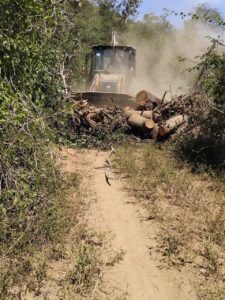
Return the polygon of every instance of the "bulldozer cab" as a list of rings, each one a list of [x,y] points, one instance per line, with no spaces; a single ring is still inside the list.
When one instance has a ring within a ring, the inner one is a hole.
[[[136,49],[132,47],[128,46],[103,46],[94,46],[92,49],[92,53],[88,56],[89,66],[89,73],[87,81],[87,90],[92,92],[115,93],[124,93],[128,91],[129,85],[133,77],[135,72],[136,56]]]

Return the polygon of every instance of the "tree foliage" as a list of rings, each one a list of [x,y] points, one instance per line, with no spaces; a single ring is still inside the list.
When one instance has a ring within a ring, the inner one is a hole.
[[[201,62],[196,67],[200,72],[193,96],[196,109],[190,120],[192,126],[194,130],[186,133],[179,142],[177,148],[181,157],[186,159],[196,167],[210,167],[217,173],[224,174],[225,164],[225,99],[224,95],[225,91],[224,85],[225,71],[225,57],[224,53],[218,50],[218,46],[224,47],[218,40],[212,39],[212,43],[207,52],[201,58]]]
[[[201,4],[197,6],[197,7],[191,15],[191,20],[195,20],[196,21],[204,23],[202,24],[206,24],[209,26],[213,28],[218,28],[218,26],[225,25],[225,24],[224,20],[221,14],[217,9],[209,7],[207,4]]]
[[[78,1],[68,0],[64,1],[48,0],[1,0],[0,5],[0,131],[0,254],[1,258],[0,271],[0,299],[14,299],[15,294],[10,296],[11,287],[25,284],[26,275],[34,271],[30,256],[47,242],[56,244],[62,235],[64,225],[59,198],[62,179],[56,167],[51,144],[53,133],[49,126],[50,116],[62,108],[65,82],[61,79],[65,78],[66,85],[77,87],[83,78],[82,69],[84,65],[85,55],[93,44],[109,42],[110,38],[109,33],[117,28],[130,17],[134,15],[139,1],[114,2],[109,12],[114,18],[109,22],[105,16],[107,5],[103,3],[98,4],[94,1],[82,0]]]

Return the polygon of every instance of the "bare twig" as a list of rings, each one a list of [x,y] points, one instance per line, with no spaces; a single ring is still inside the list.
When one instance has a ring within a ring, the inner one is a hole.
[[[109,180],[111,180],[113,179],[109,177],[109,173],[110,167],[107,167],[106,171],[105,169],[105,178],[108,185],[111,186],[111,184]]]
[[[98,277],[95,284],[94,288],[92,292],[92,294],[90,298],[90,300],[93,300],[94,298],[94,296],[97,290],[99,283],[100,280],[99,277]]]
[[[109,173],[110,169],[112,165],[111,160],[110,162],[109,158],[114,152],[115,154],[115,149],[112,147],[114,146],[112,146],[107,158],[106,157],[105,163],[106,163],[105,178],[108,185],[111,186],[110,180],[112,180],[112,178],[110,178]]]
[[[162,103],[164,103],[166,95],[167,95],[168,91],[166,90],[163,95],[162,99]]]
[[[60,66],[59,75],[61,76],[63,84],[65,90],[65,94],[67,97],[68,93],[68,87],[66,81],[66,77],[64,73],[65,71],[65,62],[63,62],[65,61],[61,62]]]

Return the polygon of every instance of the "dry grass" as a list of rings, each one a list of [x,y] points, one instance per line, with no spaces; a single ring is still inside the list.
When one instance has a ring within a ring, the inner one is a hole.
[[[40,274],[40,282],[30,289],[32,295],[36,294],[43,297],[50,290],[50,298],[67,300],[74,299],[80,300],[87,299],[102,299],[102,293],[100,289],[102,282],[103,269],[111,268],[123,258],[124,252],[122,251],[115,253],[113,250],[108,252],[108,243],[106,239],[105,233],[99,233],[90,228],[87,222],[86,214],[93,199],[93,192],[89,183],[89,179],[86,175],[85,163],[78,164],[77,162],[80,158],[78,151],[70,149],[63,149],[61,156],[62,169],[67,180],[67,188],[68,186],[67,196],[63,198],[63,215],[65,216],[68,230],[65,232],[64,243],[60,243],[54,246],[47,261],[46,273]],[[107,255],[102,255],[105,250]],[[109,299],[114,299],[112,294]]]
[[[176,161],[172,155],[165,149],[161,149],[154,145],[136,145],[134,146],[126,146],[120,147],[117,151],[117,168],[127,177],[131,192],[147,207],[149,214],[149,219],[157,222],[160,226],[160,248],[164,256],[169,258],[169,263],[183,265],[189,264],[203,277],[207,280],[207,286],[210,287],[210,281],[213,277],[213,286],[211,292],[204,293],[205,289],[201,290],[199,299],[223,299],[225,291],[222,287],[218,288],[225,279],[225,269],[223,264],[225,256],[225,187],[205,173],[199,174],[193,174],[190,167],[181,162]],[[215,292],[220,296],[215,296]],[[214,287],[216,283],[217,288]]]
[[[67,255],[67,250],[65,246],[67,241],[66,240],[72,225],[78,226],[79,223],[78,218],[82,203],[81,199],[79,198],[80,184],[81,177],[78,173],[66,174],[62,172],[63,184],[61,185],[62,189],[54,200],[57,201],[59,212],[59,217],[57,225],[60,229],[60,236],[56,236],[52,241],[47,243],[32,253],[27,252],[26,255],[17,258],[9,268],[3,267],[1,269],[0,286],[5,288],[0,296],[0,299],[22,299],[26,298],[27,294],[35,296],[39,296],[42,295],[43,289],[44,286],[49,279],[48,274],[49,265],[55,262],[61,261],[65,259]],[[75,197],[73,202],[69,199],[68,194],[69,192],[74,193]],[[15,274],[17,281],[12,278],[12,274]],[[0,265],[3,266],[4,261],[2,260]],[[11,266],[12,272],[10,269]]]

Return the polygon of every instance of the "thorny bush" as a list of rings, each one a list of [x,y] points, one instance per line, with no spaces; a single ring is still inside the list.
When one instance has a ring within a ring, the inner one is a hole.
[[[59,174],[56,170],[53,153],[50,147],[50,135],[47,124],[44,123],[44,115],[55,107],[59,98],[59,81],[57,73],[57,61],[59,56],[54,45],[54,32],[60,17],[57,5],[53,5],[53,1],[13,1],[3,0],[0,5],[2,14],[0,20],[0,55],[1,59],[0,88],[0,255],[1,259],[0,268],[0,299],[9,299],[12,287],[21,287],[21,281],[24,287],[26,275],[32,273],[34,266],[30,261],[33,253],[49,242],[58,242],[63,227],[61,215],[60,203],[58,197],[60,187]],[[15,300],[15,295],[11,297]]]
[[[24,100],[22,103],[20,100],[6,84],[1,94],[2,100],[0,114],[0,124],[1,128],[0,133],[0,194],[1,198],[0,203],[0,254],[1,258],[0,271],[0,299],[6,299],[10,292],[10,288],[15,285],[19,285],[23,278],[32,271],[33,266],[26,267],[33,252],[49,242],[56,243],[61,239],[63,217],[59,198],[61,185],[60,175],[55,166],[54,155],[49,142],[49,133],[43,121],[33,110],[33,104]]]

